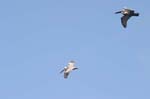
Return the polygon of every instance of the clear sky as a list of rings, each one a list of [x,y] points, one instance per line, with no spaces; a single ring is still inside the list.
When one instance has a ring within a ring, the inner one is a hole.
[[[1,0],[0,3],[0,99],[150,99],[150,23],[149,25],[150,17],[150,1],[148,0],[81,0]],[[116,15],[114,12],[122,9],[124,7],[131,8],[140,13],[140,17],[133,17],[128,21],[128,25],[126,29],[122,27],[120,20],[121,14]],[[68,79],[63,79],[63,74],[59,74],[60,70],[71,60],[76,61],[76,66],[80,69],[75,71],[70,74]]]

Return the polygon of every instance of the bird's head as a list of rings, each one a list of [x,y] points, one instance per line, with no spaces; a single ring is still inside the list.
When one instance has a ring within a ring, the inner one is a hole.
[[[64,69],[67,69],[67,66],[65,66]]]

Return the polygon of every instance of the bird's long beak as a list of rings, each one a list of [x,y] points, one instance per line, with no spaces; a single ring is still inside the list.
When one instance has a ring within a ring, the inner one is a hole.
[[[117,11],[119,12],[115,12],[115,14],[121,13],[121,11]]]

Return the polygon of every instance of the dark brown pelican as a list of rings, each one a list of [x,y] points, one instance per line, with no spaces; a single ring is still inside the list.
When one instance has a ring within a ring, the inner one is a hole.
[[[121,17],[121,22],[124,28],[128,27],[127,26],[127,22],[130,17],[135,16],[139,16],[139,13],[135,13],[134,10],[129,9],[125,8],[121,11],[115,12],[115,14],[116,14],[120,13],[124,15]]]
[[[79,69],[73,65],[75,65],[75,62],[74,61],[70,61],[66,67],[63,67],[65,68],[61,71],[60,72],[60,73],[64,72],[64,78],[67,78],[69,74],[72,70],[74,70]]]

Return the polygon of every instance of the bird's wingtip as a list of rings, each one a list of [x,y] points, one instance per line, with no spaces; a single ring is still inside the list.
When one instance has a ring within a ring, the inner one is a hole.
[[[121,11],[117,11],[117,12],[114,13],[117,14],[121,13]]]

